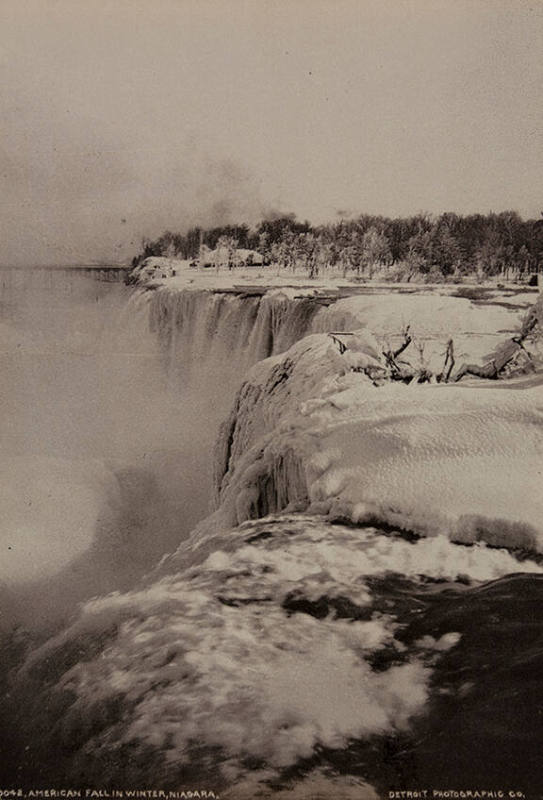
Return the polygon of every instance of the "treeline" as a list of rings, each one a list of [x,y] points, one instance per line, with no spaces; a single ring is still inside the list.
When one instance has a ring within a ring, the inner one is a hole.
[[[453,213],[445,213],[439,216],[420,214],[406,218],[390,218],[381,216],[363,215],[356,219],[317,226],[298,221],[294,214],[263,221],[253,230],[246,224],[221,226],[208,229],[193,227],[184,234],[167,231],[154,241],[144,239],[141,251],[133,260],[134,267],[149,256],[163,256],[197,260],[202,248],[243,248],[257,251],[262,255],[264,263],[295,271],[305,271],[311,278],[328,269],[365,277],[379,276],[391,280],[408,280],[417,275],[431,281],[460,278],[464,275],[497,276],[524,278],[537,271],[543,257],[543,220],[524,220],[514,210],[505,212],[463,216]]]

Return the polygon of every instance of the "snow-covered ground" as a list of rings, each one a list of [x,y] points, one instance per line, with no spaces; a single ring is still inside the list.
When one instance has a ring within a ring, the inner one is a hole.
[[[288,270],[273,265],[229,268],[222,266],[218,268],[191,266],[194,262],[190,260],[153,256],[147,258],[130,273],[138,285],[162,285],[172,290],[191,289],[215,289],[224,290],[248,287],[270,288],[287,287],[306,289],[311,293],[323,293],[336,290],[356,291],[357,287],[361,288],[368,287],[390,291],[416,292],[449,294],[457,292],[461,288],[485,289],[494,297],[499,298],[509,291],[519,292],[518,284],[499,284],[491,279],[484,283],[467,279],[461,286],[454,284],[429,284],[410,282],[392,284],[375,279],[359,279],[354,275],[345,277],[333,270],[321,272],[318,277],[311,280],[305,272]],[[526,293],[533,296],[535,289]]]
[[[256,516],[260,507],[275,512],[290,504],[360,523],[371,519],[422,534],[444,534],[457,541],[483,540],[504,546],[532,548],[543,552],[543,497],[540,490],[543,452],[543,386],[507,391],[471,386],[386,383],[376,387],[364,373],[351,371],[352,365],[376,361],[375,341],[363,330],[356,336],[358,349],[341,354],[329,335],[312,335],[295,344],[290,350],[256,365],[248,375],[231,418],[224,427],[218,449],[221,509],[231,525]]]

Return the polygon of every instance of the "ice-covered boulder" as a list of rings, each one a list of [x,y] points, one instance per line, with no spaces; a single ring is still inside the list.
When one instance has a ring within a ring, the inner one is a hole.
[[[372,519],[427,535],[446,533],[455,540],[468,541],[482,539],[492,544],[543,550],[543,498],[540,491],[540,467],[543,454],[543,389],[537,385],[527,389],[489,383],[473,386],[385,383],[377,388],[365,372],[355,371],[329,335],[308,336],[283,354],[256,365],[248,375],[238,395],[232,414],[223,426],[217,450],[216,476],[221,513],[230,525],[290,506],[340,516],[357,523]],[[376,357],[370,340],[364,348],[362,331],[357,356],[369,360]]]

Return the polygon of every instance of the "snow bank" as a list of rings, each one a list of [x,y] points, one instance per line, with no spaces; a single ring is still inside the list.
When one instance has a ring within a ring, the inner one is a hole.
[[[521,296],[513,305],[504,304],[501,296],[496,298],[496,304],[478,305],[466,298],[421,292],[414,294],[389,293],[370,296],[355,296],[339,299],[328,307],[320,310],[313,320],[312,332],[349,331],[367,327],[389,349],[391,345],[395,345],[402,339],[402,333],[408,325],[414,341],[407,355],[414,364],[426,366],[436,374],[443,366],[447,342],[453,338],[458,367],[462,361],[470,360],[478,363],[500,343],[517,329],[519,314],[533,303],[534,295]]]
[[[332,270],[325,270],[315,278],[309,278],[306,271],[297,272],[274,265],[238,266],[230,269],[226,266],[196,266],[197,261],[155,256],[151,256],[140,263],[130,274],[134,282],[141,285],[161,285],[175,292],[184,288],[229,289],[248,285],[265,289],[289,286],[297,289],[305,289],[315,294],[335,292],[361,293],[377,291],[386,294],[401,291],[403,298],[412,294],[433,296],[472,294],[474,296],[483,295],[482,299],[510,303],[513,309],[520,303],[533,303],[538,290],[520,290],[518,283],[503,284],[489,283],[433,284],[406,282],[392,283],[378,278],[361,280],[355,275],[345,277]]]
[[[478,306],[469,299],[459,297],[438,295],[422,292],[409,294],[389,293],[375,296],[361,295],[339,299],[332,305],[320,311],[314,322],[313,331],[324,332],[335,329],[356,329],[369,326],[374,334],[386,336],[410,324],[416,334],[423,336],[453,336],[459,333],[468,334],[494,334],[501,329],[510,328],[519,308],[507,308],[502,305]],[[527,307],[533,302],[533,298],[524,301]]]
[[[260,363],[250,372],[238,396],[232,415],[223,428],[217,451],[217,477],[222,516],[230,526],[257,515],[263,505],[263,491],[277,499],[274,506],[267,502],[268,511],[276,511],[290,503],[361,523],[371,518],[425,535],[445,533],[455,540],[472,541],[481,538],[494,545],[543,549],[543,501],[540,489],[540,468],[543,451],[543,390],[539,385],[526,390],[432,385],[385,384],[376,388],[365,374],[351,371],[353,354],[341,353],[328,335],[308,336],[282,355]],[[364,329],[357,333],[357,358],[367,364],[376,358],[375,341]]]
[[[177,291],[187,288],[209,289],[231,289],[237,286],[241,288],[245,286],[260,287],[265,290],[269,288],[289,286],[316,292],[344,287],[352,287],[353,283],[346,280],[324,277],[311,282],[305,274],[288,273],[270,266],[237,267],[231,270],[224,266],[218,268],[209,266],[205,267],[191,266],[192,261],[161,257],[148,257],[130,274],[136,283],[143,286],[160,285],[172,291]]]

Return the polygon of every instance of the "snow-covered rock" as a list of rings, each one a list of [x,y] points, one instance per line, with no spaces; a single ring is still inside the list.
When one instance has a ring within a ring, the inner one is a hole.
[[[225,422],[217,449],[217,476],[221,512],[232,526],[263,512],[273,513],[292,504],[361,523],[369,519],[428,535],[446,534],[456,541],[483,540],[495,545],[532,548],[543,552],[543,498],[540,491],[540,467],[543,454],[543,388],[538,385],[528,389],[485,386],[385,384],[377,388],[366,374],[351,371],[351,361],[338,353],[329,336],[323,334],[306,337],[283,354],[260,363],[249,373],[241,389],[229,421]],[[361,345],[366,332],[358,332],[359,347],[365,359],[376,358],[372,340],[364,350]]]

